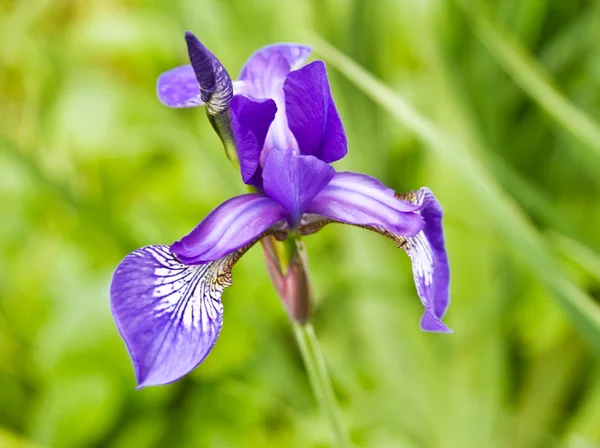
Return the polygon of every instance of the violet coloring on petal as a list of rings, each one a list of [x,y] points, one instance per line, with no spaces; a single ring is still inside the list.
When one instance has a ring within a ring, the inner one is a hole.
[[[330,164],[346,156],[347,142],[342,122],[332,97],[324,63],[320,60],[304,65],[310,53],[310,47],[296,44],[275,44],[259,50],[250,57],[237,81],[233,82],[220,62],[190,31],[186,36],[191,65],[178,67],[160,76],[156,85],[159,98],[166,106],[177,108],[205,106],[210,120],[227,147],[233,145],[233,153],[239,161],[242,181],[253,187],[255,192],[230,199],[217,207],[187,235],[170,246],[147,246],[126,256],[116,269],[111,286],[111,308],[116,324],[132,358],[139,387],[169,383],[188,373],[204,360],[215,344],[222,325],[221,293],[231,282],[231,270],[235,262],[254,244],[263,238],[273,236],[280,241],[293,234],[295,244],[301,235],[310,235],[329,223],[342,223],[369,229],[394,240],[411,258],[416,289],[424,309],[421,326],[424,331],[450,332],[442,320],[448,306],[450,274],[444,239],[441,206],[428,188],[398,195],[374,178],[359,173],[337,172]],[[275,254],[270,252],[270,271],[290,302],[285,304],[292,318],[308,319],[310,288],[302,259],[294,258],[285,277],[274,268]]]

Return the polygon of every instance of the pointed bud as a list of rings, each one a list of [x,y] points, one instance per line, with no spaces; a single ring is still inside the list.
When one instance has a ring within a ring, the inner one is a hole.
[[[292,320],[298,323],[304,323],[309,319],[312,309],[312,290],[307,271],[308,271],[306,256],[303,245],[298,241],[300,248],[292,254],[284,280],[285,284],[285,292],[284,301],[289,315]]]
[[[233,85],[230,76],[220,62],[199,40],[193,33],[187,31],[185,35],[190,61],[194,70],[200,89],[202,101],[205,103],[209,115],[216,115],[229,108],[229,104],[233,96]]]
[[[303,243],[298,240],[288,240],[283,243],[271,237],[266,237],[262,241],[267,268],[272,282],[290,317],[294,322],[304,323],[309,319],[312,309],[312,290],[308,275],[308,267],[305,249]],[[292,249],[287,255],[287,268],[285,276],[282,272],[280,252],[285,252],[284,245]]]
[[[187,31],[185,35],[190,61],[197,79],[202,100],[205,104],[208,118],[224,145],[226,153],[230,160],[237,164],[237,155],[234,142],[229,108],[233,95],[233,86],[230,76],[218,59],[205,47],[193,33]]]

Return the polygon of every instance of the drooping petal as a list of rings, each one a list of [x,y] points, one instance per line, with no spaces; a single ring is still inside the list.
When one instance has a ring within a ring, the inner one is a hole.
[[[247,184],[262,188],[261,168],[259,164],[260,156],[269,127],[274,119],[277,108],[273,100],[254,101],[242,95],[235,95],[231,103],[231,123],[243,181]]]
[[[296,44],[275,44],[260,49],[249,58],[241,71],[240,80],[236,85],[236,89],[243,94],[255,98],[271,98],[276,102],[277,112],[274,120],[268,132],[259,163],[263,166],[271,148],[275,147],[283,149],[297,150],[298,147],[294,136],[288,127],[283,90],[283,85],[285,78],[290,71],[298,69],[306,60],[311,52],[310,47]]]
[[[237,250],[255,239],[260,235],[279,222],[285,222],[288,214],[284,208],[275,201],[261,194],[248,194],[232,198],[222,204],[214,210],[188,234],[169,248],[177,257],[181,261],[186,264],[199,264],[219,259]]]
[[[263,178],[263,187],[268,196],[282,205],[290,213],[290,224],[294,226],[298,224],[307,206],[313,199],[329,182],[333,177],[335,173],[334,169],[329,165],[313,156],[294,155],[291,151],[279,149],[272,149],[264,165]]]
[[[201,106],[204,104],[201,97],[197,80],[193,69],[191,65],[182,65],[166,72],[160,75],[157,81],[157,94],[159,99],[164,105],[175,108],[185,108]]]
[[[322,61],[315,61],[302,68],[289,74],[286,78],[283,88],[285,97],[285,105],[288,125],[297,141],[300,152],[305,155],[312,155],[326,162],[331,163],[344,157],[347,152],[347,142],[343,126],[332,97],[327,76],[325,65]]]
[[[163,245],[144,247],[129,254],[118,266],[114,274],[110,288],[111,310],[119,331],[125,342],[133,362],[138,388],[169,383],[188,373],[204,360],[214,346],[222,326],[223,308],[221,302],[221,296],[224,289],[231,285],[231,268],[247,248],[243,248],[223,258],[206,264],[188,266],[182,263]]]
[[[423,219],[416,211],[420,207],[395,198],[393,190],[386,187],[377,180],[371,177],[356,173],[337,173],[331,181],[312,201],[305,209],[305,213],[320,215],[334,220],[354,225],[382,227],[396,234],[413,236],[423,229]]]
[[[405,239],[400,244],[412,260],[414,278],[417,291],[425,309],[421,322],[421,329],[428,331],[450,332],[450,331],[441,320],[445,313],[449,304],[449,294],[450,276],[448,259],[445,247],[445,242],[442,222],[443,218],[443,212],[441,206],[429,188],[425,187],[415,191],[398,195],[399,199],[407,201],[419,206],[419,213],[423,216],[425,223],[424,229],[414,237]]]
[[[443,214],[440,204],[428,188],[395,196],[398,201],[404,203],[399,207],[405,207],[407,202],[418,207],[414,212],[393,211],[404,216],[417,215],[422,218],[421,229],[416,232],[409,228],[410,232],[397,231],[399,227],[386,224],[388,211],[379,215],[379,223],[365,224],[369,219],[376,220],[375,212],[381,213],[387,206],[377,200],[378,205],[373,203],[374,199],[365,200],[344,189],[334,190],[328,186],[319,194],[307,208],[307,213],[313,213],[305,216],[300,227],[300,234],[307,235],[316,232],[326,225],[332,223],[343,223],[355,225],[377,232],[391,239],[407,252],[412,262],[414,279],[418,295],[425,309],[421,322],[421,328],[426,331],[439,332],[452,332],[441,320],[449,304],[449,285],[450,279],[448,259],[446,254],[442,222]],[[330,184],[334,184],[335,178]]]
[[[198,39],[193,33],[186,31],[185,36],[190,60],[198,83],[202,101],[206,104],[207,111],[210,115],[214,116],[219,114],[228,108],[233,95],[233,85],[230,76],[220,62]]]

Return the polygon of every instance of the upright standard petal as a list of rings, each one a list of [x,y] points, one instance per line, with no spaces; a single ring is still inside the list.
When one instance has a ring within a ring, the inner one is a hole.
[[[279,43],[266,46],[253,53],[242,68],[239,79],[246,80],[260,78],[265,80],[265,82],[269,82],[270,75],[267,69],[272,68],[272,62],[276,59],[287,66],[287,72],[298,69],[306,62],[311,52],[310,46],[292,43]]]
[[[301,154],[314,156],[328,163],[336,161],[344,157],[347,152],[347,142],[344,129],[331,94],[325,66],[322,61],[315,61],[302,68],[289,74],[286,79],[283,87],[285,98],[285,107],[288,125],[296,140]]]
[[[275,44],[263,48],[254,53],[243,67],[236,89],[242,94],[255,98],[271,98],[276,102],[277,108],[275,119],[268,132],[261,156],[260,162],[262,167],[271,148],[275,147],[297,151],[298,146],[293,134],[288,127],[283,90],[283,84],[286,76],[292,71],[300,67],[306,60],[310,53],[310,47],[294,44]]]
[[[259,163],[261,153],[269,127],[274,119],[277,108],[273,100],[254,101],[242,95],[235,95],[231,103],[231,119],[233,134],[243,181],[247,184],[262,188],[262,170]]]
[[[172,245],[170,249],[180,261],[186,264],[200,264],[220,259],[246,245],[277,224],[285,222],[288,215],[287,211],[275,201],[261,194],[248,194],[232,198],[215,209],[186,236]]]
[[[185,108],[201,106],[204,104],[201,97],[200,90],[194,71],[191,65],[183,65],[168,71],[160,75],[157,81],[157,94],[159,99],[164,105],[175,108]]]
[[[197,80],[202,100],[206,103],[207,113],[214,116],[219,114],[227,109],[233,96],[233,85],[230,76],[220,62],[198,39],[193,33],[186,31],[185,36],[188,49],[189,58]]]
[[[379,227],[384,228],[395,234],[410,236],[417,234],[423,227],[423,219],[417,212],[418,206],[399,200],[394,196],[394,192],[372,177],[356,173],[337,173],[331,181],[313,200],[306,208],[306,213],[318,215],[337,221],[355,225]]]
[[[128,255],[118,266],[114,274],[110,288],[111,310],[119,331],[126,345],[133,362],[138,388],[169,383],[188,373],[204,360],[214,345],[221,330],[223,311],[221,296],[224,289],[231,285],[231,268],[247,248],[243,248],[223,258],[206,264],[189,266],[181,263],[169,250],[168,246],[156,245],[139,249]]]
[[[275,149],[270,152],[264,165],[263,178],[263,187],[268,196],[282,205],[290,214],[289,224],[294,227],[298,224],[307,206],[313,199],[330,181],[336,173],[331,166],[312,156],[298,156],[287,150]]]

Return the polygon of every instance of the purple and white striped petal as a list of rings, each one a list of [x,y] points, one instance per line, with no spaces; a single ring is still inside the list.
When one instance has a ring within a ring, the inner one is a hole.
[[[321,61],[315,61],[288,75],[283,86],[285,101],[285,108],[288,126],[297,141],[300,153],[304,155],[312,155],[328,163],[336,161],[344,157],[347,152],[347,142],[343,125],[334,103],[329,86],[325,64]]]
[[[174,108],[187,108],[200,106],[204,105],[200,93],[200,89],[193,69],[191,65],[182,65],[166,72],[160,75],[157,81],[157,95],[160,101],[165,105]]]
[[[231,268],[240,255],[233,253],[222,259],[201,265],[188,266],[183,264],[172,254],[167,246],[157,245],[139,249],[126,256],[114,273],[110,289],[111,310],[119,331],[126,345],[133,362],[138,388],[169,383],[178,379],[192,370],[204,360],[213,347],[221,330],[223,311],[221,296],[224,289],[231,284]]]
[[[417,292],[425,308],[421,323],[421,328],[426,331],[445,332],[451,331],[441,320],[445,313],[449,304],[449,294],[450,276],[448,259],[446,251],[442,221],[443,213],[441,206],[429,188],[424,187],[416,191],[398,195],[400,199],[410,202],[419,206],[419,212],[423,218],[425,223],[424,229],[412,238],[407,238],[400,244],[412,260],[414,278]]]
[[[407,252],[412,262],[414,280],[419,297],[425,309],[421,322],[421,328],[426,331],[439,332],[452,332],[441,320],[449,304],[449,285],[450,281],[449,266],[445,246],[442,222],[443,214],[440,204],[429,189],[425,187],[413,192],[396,195],[392,193],[375,179],[352,173],[339,173],[320,194],[316,196],[307,209],[299,230],[302,235],[313,234],[329,223],[342,223],[354,225],[374,231],[391,239]],[[357,176],[365,185],[361,191],[360,181],[353,187],[346,184],[352,176]],[[390,224],[390,218],[395,213],[403,224]]]
[[[264,195],[258,194],[245,194],[228,200],[216,208],[187,235],[179,241],[174,243],[170,248],[180,261],[186,264],[199,264],[217,260],[239,249],[255,239],[272,227],[279,223],[285,222],[289,213],[277,202]]]
[[[305,213],[320,215],[333,220],[355,225],[381,227],[386,229],[395,234],[407,236],[413,236],[423,229],[423,219],[417,212],[418,206],[399,200],[394,196],[394,192],[372,177],[356,173],[343,172],[337,173],[329,183],[312,201],[305,209]]]
[[[290,151],[279,149],[273,149],[267,158],[263,172],[263,187],[268,196],[283,206],[290,214],[289,225],[294,227],[298,224],[306,207],[321,190],[328,184],[335,174],[334,168],[313,156],[296,155]]]
[[[232,129],[243,181],[247,184],[262,188],[262,170],[259,163],[262,150],[268,130],[275,116],[277,108],[273,100],[254,101],[242,95],[235,95],[231,103],[231,119]]]

